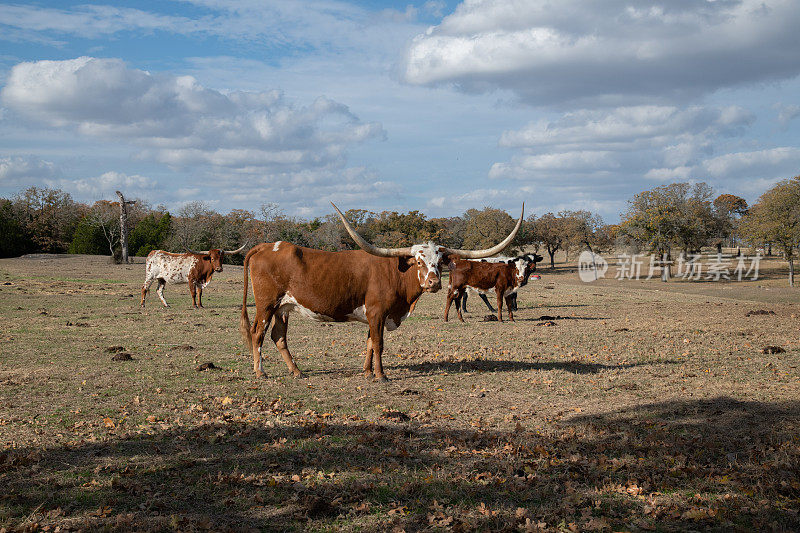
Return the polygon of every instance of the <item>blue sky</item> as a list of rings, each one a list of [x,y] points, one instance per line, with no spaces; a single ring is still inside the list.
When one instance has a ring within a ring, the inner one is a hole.
[[[738,194],[752,202],[774,182],[800,173],[800,39],[796,39],[800,6],[795,0],[563,0],[559,2],[504,0],[386,2],[218,0],[146,2],[37,2],[0,4],[0,196],[10,196],[30,185],[59,187],[83,202],[112,197],[116,188],[172,210],[197,199],[222,212],[237,208],[256,210],[264,203],[277,203],[286,214],[307,217],[330,213],[330,199],[342,207],[374,210],[420,210],[431,216],[453,216],[473,207],[494,206],[516,213],[523,199],[529,213],[588,208],[614,223],[634,193],[674,181],[708,181],[717,191]]]

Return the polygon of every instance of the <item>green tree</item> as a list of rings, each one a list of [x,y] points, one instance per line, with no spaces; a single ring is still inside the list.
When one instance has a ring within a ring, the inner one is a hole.
[[[172,218],[169,212],[166,212],[160,216],[156,213],[151,213],[144,217],[134,228],[129,237],[129,247],[133,255],[142,257],[148,255],[152,250],[159,249],[164,245],[171,230]]]
[[[568,238],[569,230],[567,222],[563,217],[554,215],[553,213],[547,213],[536,219],[532,219],[532,231],[535,240],[541,243],[547,251],[550,257],[551,268],[555,268],[554,257],[558,250],[562,248],[566,239]]]
[[[753,242],[764,243],[771,243],[780,248],[789,265],[789,285],[794,287],[794,257],[800,244],[800,176],[780,182],[763,194],[742,220],[741,228],[742,234]]]
[[[748,205],[745,199],[732,194],[721,194],[713,201],[714,213],[719,222],[718,245],[718,252],[721,252],[722,243],[726,240],[730,240],[730,246],[737,246],[738,229],[739,221],[748,211]]]
[[[484,206],[484,210],[470,209],[463,216],[464,221],[463,240],[462,245],[464,249],[482,249],[492,247],[505,238],[513,229],[516,222],[509,214],[502,210]],[[513,249],[507,253],[515,253]]]
[[[18,216],[13,204],[9,199],[0,199],[0,257],[15,257],[33,251],[33,244]]]
[[[103,230],[92,218],[88,213],[80,221],[77,225],[71,242],[67,251],[72,254],[101,255],[108,255],[109,251]]]
[[[23,192],[14,199],[14,207],[18,214],[18,218],[37,249],[42,252],[57,253],[65,252],[68,248],[76,227],[82,216],[81,211],[86,207],[76,203],[69,194],[57,189],[30,187]]]

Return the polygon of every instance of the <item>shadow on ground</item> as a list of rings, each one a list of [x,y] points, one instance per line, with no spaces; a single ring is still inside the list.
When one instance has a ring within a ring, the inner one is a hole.
[[[541,432],[448,429],[417,420],[373,423],[308,415],[277,426],[266,405],[246,411],[219,410],[190,427],[175,427],[137,434],[109,435],[106,441],[40,449],[32,448],[7,450],[0,454],[0,526],[36,529],[32,525],[68,528],[134,530],[302,530],[310,528],[382,529],[399,525],[408,531],[428,528],[501,529],[540,525],[550,530],[574,524],[581,529],[740,530],[790,530],[800,528],[797,511],[800,473],[797,431],[800,414],[799,403],[760,403],[718,398],[710,400],[663,402],[590,417],[577,417]]]
[[[577,361],[553,362],[530,362],[507,360],[474,359],[476,360],[451,361],[428,361],[420,363],[394,365],[394,368],[404,369],[425,374],[444,372],[448,373],[471,372],[513,372],[537,370],[549,371],[556,370],[562,370],[577,374],[595,374],[606,370],[623,369],[654,364],[674,364],[678,362],[672,360],[637,363],[628,363],[616,365],[607,365],[596,363],[585,363]]]

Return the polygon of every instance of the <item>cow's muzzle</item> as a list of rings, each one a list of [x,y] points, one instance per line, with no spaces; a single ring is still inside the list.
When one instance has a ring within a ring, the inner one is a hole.
[[[422,286],[426,292],[434,293],[441,289],[442,285],[441,284],[441,280],[437,277],[428,276]]]

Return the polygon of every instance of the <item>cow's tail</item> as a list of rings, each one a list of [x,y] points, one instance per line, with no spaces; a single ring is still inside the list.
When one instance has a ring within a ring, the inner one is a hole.
[[[248,354],[252,352],[252,337],[250,331],[251,326],[247,310],[247,302],[249,278],[249,264],[251,253],[248,253],[245,258],[243,266],[244,274],[244,286],[243,301],[241,310],[240,325],[240,331],[244,344],[249,350]]]

